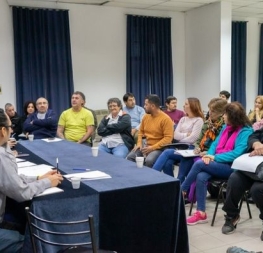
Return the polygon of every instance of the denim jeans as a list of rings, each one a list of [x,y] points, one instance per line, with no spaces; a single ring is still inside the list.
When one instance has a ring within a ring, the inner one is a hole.
[[[190,188],[191,184],[195,181],[196,181],[196,192],[197,206],[197,210],[205,212],[206,208],[206,199],[207,187],[207,183],[209,179],[213,177],[223,179],[228,179],[231,174],[233,171],[230,164],[228,163],[220,163],[213,161],[212,161],[208,164],[206,164],[201,160],[195,162],[190,171],[188,175],[182,185],[182,191],[187,192]]]
[[[192,157],[182,157],[181,161],[180,162],[178,173],[177,179],[178,178],[180,180],[181,184],[183,183],[188,174],[191,169],[193,164],[194,164],[194,158]]]
[[[157,170],[158,171],[162,171],[166,174],[171,176],[174,177],[173,168],[174,170],[174,163],[177,162],[177,163],[181,161],[182,157],[181,155],[177,154],[175,154],[175,150],[173,149],[167,149],[162,152],[162,153],[158,158],[155,163],[153,167],[153,169]]]
[[[101,151],[109,153],[114,155],[115,156],[123,158],[127,158],[126,157],[129,151],[127,147],[124,145],[118,145],[118,146],[113,148],[109,148],[105,145],[102,143],[100,144],[98,149]]]
[[[20,252],[20,251],[22,248],[24,240],[24,236],[23,236],[17,231],[4,229],[0,228],[0,252],[7,253],[15,253]]]

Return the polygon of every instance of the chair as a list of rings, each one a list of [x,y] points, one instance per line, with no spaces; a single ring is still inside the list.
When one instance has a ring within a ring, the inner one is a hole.
[[[89,215],[88,219],[78,221],[58,222],[54,221],[46,220],[37,216],[30,211],[28,206],[25,209],[28,222],[30,235],[33,249],[33,253],[37,253],[37,246],[36,241],[47,244],[55,246],[61,246],[61,249],[56,252],[59,253],[114,253],[115,251],[102,250],[98,250],[96,245],[96,236],[94,224],[94,220],[93,215]],[[69,241],[68,243],[56,242],[55,239],[59,240],[59,237],[67,237],[67,239],[72,238],[74,239],[75,243]],[[81,225],[81,223],[85,230],[76,231],[76,225]],[[76,242],[77,237],[81,238],[81,242]],[[49,236],[52,235],[52,240],[47,239],[47,236]],[[66,230],[68,232],[63,232]],[[82,238],[85,237],[85,240]]]
[[[219,190],[216,203],[214,212],[211,224],[213,227],[218,207],[221,198],[222,199],[224,203],[225,199],[225,197],[224,195],[226,191],[227,183],[228,180],[226,179],[212,179],[208,182],[211,184],[219,189]],[[252,219],[251,211],[250,208],[247,196],[249,192],[245,192],[239,204],[239,211],[241,210],[244,199],[246,202],[249,215],[249,218]],[[191,202],[191,204],[189,212],[189,216],[191,215],[193,207],[194,202]]]

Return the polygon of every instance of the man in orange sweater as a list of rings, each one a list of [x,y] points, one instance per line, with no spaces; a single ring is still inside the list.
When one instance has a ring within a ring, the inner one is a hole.
[[[135,161],[136,156],[145,156],[145,166],[152,167],[159,155],[161,154],[163,146],[172,142],[173,136],[173,123],[170,117],[166,114],[160,110],[160,99],[157,95],[151,94],[146,97],[144,107],[146,114],[143,118],[139,129],[137,145],[135,145],[134,149],[128,154],[127,159],[131,161]],[[145,137],[146,145],[143,144],[143,137]]]

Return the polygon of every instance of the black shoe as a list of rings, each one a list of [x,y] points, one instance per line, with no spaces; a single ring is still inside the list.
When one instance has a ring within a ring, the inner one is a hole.
[[[230,217],[226,215],[225,216],[225,223],[222,228],[222,233],[225,234],[229,234],[234,233],[235,230],[238,222],[239,222],[240,218],[240,216],[238,215],[234,217]]]

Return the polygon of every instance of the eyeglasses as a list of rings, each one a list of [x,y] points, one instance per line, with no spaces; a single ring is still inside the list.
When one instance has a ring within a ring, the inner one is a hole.
[[[14,124],[10,124],[12,125],[5,125],[2,127],[8,128],[12,128],[13,129],[14,128]]]

